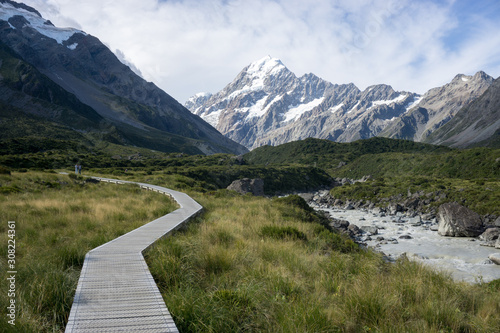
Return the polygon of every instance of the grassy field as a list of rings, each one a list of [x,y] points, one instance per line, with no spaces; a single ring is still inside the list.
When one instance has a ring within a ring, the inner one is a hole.
[[[158,243],[147,255],[147,261],[179,329],[183,332],[343,332],[377,331],[384,332],[495,332],[500,325],[500,283],[469,285],[455,282],[448,276],[436,273],[415,263],[403,261],[388,265],[378,254],[360,249],[350,240],[327,229],[322,218],[315,215],[298,196],[272,199],[240,195],[224,190],[204,192],[193,191],[186,176],[137,172],[127,174],[126,178],[185,190],[205,207],[205,212],[185,229]],[[16,220],[17,251],[16,255],[18,316],[15,331],[2,320],[0,331],[29,332],[62,332],[67,319],[84,256],[88,250],[176,208],[165,196],[141,190],[136,186],[84,183],[81,178],[50,173],[30,172],[0,175],[0,217],[4,222],[0,227],[1,244],[7,244],[7,221]],[[4,293],[1,298],[2,315],[4,319],[8,299]],[[7,248],[2,246],[0,254],[2,266],[6,264]],[[7,290],[7,283],[4,278],[0,283],[1,290]]]
[[[17,315],[15,328],[8,324],[6,315],[8,283],[3,272],[0,283],[1,332],[62,332],[66,324],[85,254],[92,249],[175,209],[176,205],[166,196],[144,190],[132,185],[95,184],[86,182],[81,178],[41,172],[30,172],[0,175],[0,242],[0,264],[4,273],[7,262],[7,221],[16,221],[16,295]]]
[[[394,264],[386,263],[379,254],[357,248],[351,241],[326,229],[317,218],[295,200],[258,198],[250,196],[236,196],[225,191],[195,197],[206,209],[206,213],[187,229],[161,241],[148,255],[147,261],[178,327],[181,332],[497,332],[500,325],[500,283],[471,285],[455,282],[448,276],[434,272],[416,263],[402,260]]]
[[[230,155],[194,156],[111,149],[108,153],[46,151],[19,155],[2,153],[0,160],[0,250],[0,263],[3,270],[7,263],[8,221],[16,221],[16,296],[18,313],[16,328],[7,325],[7,320],[0,321],[0,332],[62,332],[66,323],[85,252],[174,209],[176,205],[164,196],[131,186],[85,182],[84,178],[22,168],[70,168],[78,160],[84,165],[84,173],[155,184],[186,192],[205,207],[205,212],[185,229],[160,242],[148,253],[147,261],[179,329],[183,332],[496,332],[500,326],[500,280],[472,285],[455,282],[448,276],[434,272],[416,263],[404,260],[387,264],[380,255],[360,249],[352,241],[325,228],[323,219],[317,215],[297,196],[274,199],[238,195],[223,189],[234,179],[262,177],[269,194],[328,184],[331,176],[355,178],[370,174],[374,177],[369,182],[334,188],[331,193],[342,199],[366,199],[384,205],[389,197],[406,198],[408,193],[423,192],[422,197],[444,195],[434,206],[447,201],[457,201],[482,214],[500,214],[500,150],[479,148],[463,151],[417,144],[401,140],[374,139],[345,145],[315,140],[306,140],[276,148],[268,147],[242,158]],[[1,315],[5,319],[8,297],[5,291],[0,296]],[[2,277],[0,290],[8,291],[8,281]],[[266,155],[272,159],[269,166],[264,163]]]

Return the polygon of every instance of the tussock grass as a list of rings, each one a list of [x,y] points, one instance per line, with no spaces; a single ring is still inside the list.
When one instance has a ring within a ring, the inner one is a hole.
[[[360,249],[349,240],[328,230],[320,224],[318,219],[294,198],[272,200],[249,196],[238,196],[222,191],[215,194],[198,195],[196,199],[206,208],[205,214],[187,228],[162,241],[148,254],[147,261],[178,327],[181,332],[441,332],[496,332],[500,326],[500,296],[498,283],[471,285],[454,282],[449,276],[435,272],[414,262],[402,260],[394,264],[386,263],[379,254]],[[269,237],[264,231],[270,227],[274,230],[294,230],[305,237]]]
[[[20,190],[16,193],[0,194],[0,260],[2,271],[6,264],[7,250],[7,221],[16,221],[16,259],[17,315],[15,328],[8,324],[5,316],[7,303],[7,284],[4,278],[0,281],[2,318],[0,325],[0,332],[59,332],[64,330],[71,307],[77,283],[85,255],[89,250],[115,238],[175,209],[177,205],[166,196],[140,189],[136,186],[129,185],[100,184],[84,183],[83,178],[37,172],[15,173],[10,176],[2,175],[0,181],[1,186],[15,187]]]

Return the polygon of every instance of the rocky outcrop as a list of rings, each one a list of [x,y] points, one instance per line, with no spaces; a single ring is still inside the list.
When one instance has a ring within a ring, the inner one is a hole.
[[[496,227],[487,227],[485,231],[479,236],[479,239],[483,242],[482,245],[486,246],[495,247],[497,241],[500,235],[500,228]]]
[[[227,188],[228,190],[232,190],[237,192],[241,194],[246,194],[250,193],[256,196],[264,196],[264,181],[259,178],[254,179],[244,178],[242,179],[233,181]]]
[[[453,203],[445,203],[440,206],[438,212],[438,221],[439,225],[438,229],[438,233],[443,236],[460,237],[478,237],[483,231],[483,224],[480,216],[471,210],[455,202]]]
[[[494,242],[499,238],[500,234],[500,228],[494,227],[496,228],[489,228],[484,231],[479,237],[482,240],[488,242]]]

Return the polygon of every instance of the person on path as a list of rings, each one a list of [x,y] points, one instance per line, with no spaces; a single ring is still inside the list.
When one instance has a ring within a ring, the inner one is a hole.
[[[75,174],[78,174],[79,170],[79,164],[75,164]]]
[[[80,164],[78,167],[78,173],[81,175],[82,166]]]

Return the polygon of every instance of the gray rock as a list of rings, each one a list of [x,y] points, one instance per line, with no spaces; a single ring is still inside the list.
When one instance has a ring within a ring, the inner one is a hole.
[[[495,221],[493,224],[494,225],[498,227],[500,227],[500,215]]]
[[[359,234],[360,232],[360,231],[359,227],[353,224],[351,224],[348,226],[348,230],[352,232],[354,234]]]
[[[377,227],[373,226],[361,226],[361,230],[368,233],[372,235],[376,235],[378,234],[378,230]]]
[[[447,203],[443,204],[439,207],[438,216],[439,225],[438,226],[438,233],[443,236],[462,237],[478,237],[483,231],[483,226],[481,218],[478,214],[467,208],[455,202],[453,203]]]
[[[500,238],[498,238],[495,244],[495,248],[500,249]]]
[[[297,195],[301,196],[306,202],[309,202],[313,200],[314,195],[311,193],[301,193]]]
[[[399,236],[399,239],[412,239],[414,238],[410,235],[403,235]]]
[[[233,181],[227,188],[228,190],[232,190],[237,192],[241,194],[245,194],[250,193],[256,196],[264,196],[264,181],[259,178],[254,179],[244,178],[242,179]]]
[[[422,220],[420,216],[415,216],[417,217],[412,217],[408,219],[408,223],[413,224],[419,224],[423,221]]]
[[[500,253],[492,253],[494,254],[490,254],[488,258],[494,263],[497,265],[500,265]]]
[[[346,204],[344,208],[344,210],[354,210],[355,208],[354,206],[350,204]]]
[[[432,214],[429,213],[422,215],[422,219],[428,221],[429,221],[435,218],[436,217]]]
[[[397,204],[393,204],[389,205],[389,212],[391,215],[395,215],[399,212],[401,212],[403,211],[403,207],[400,204],[396,203]]]
[[[479,236],[480,239],[487,242],[491,242],[496,240],[499,238],[500,234],[500,228],[496,227],[492,228],[485,229],[487,230]]]
[[[348,229],[348,228],[350,224],[348,221],[344,220],[336,219],[332,219],[331,223],[330,221],[330,226],[334,227],[336,229],[344,229],[342,230]]]

